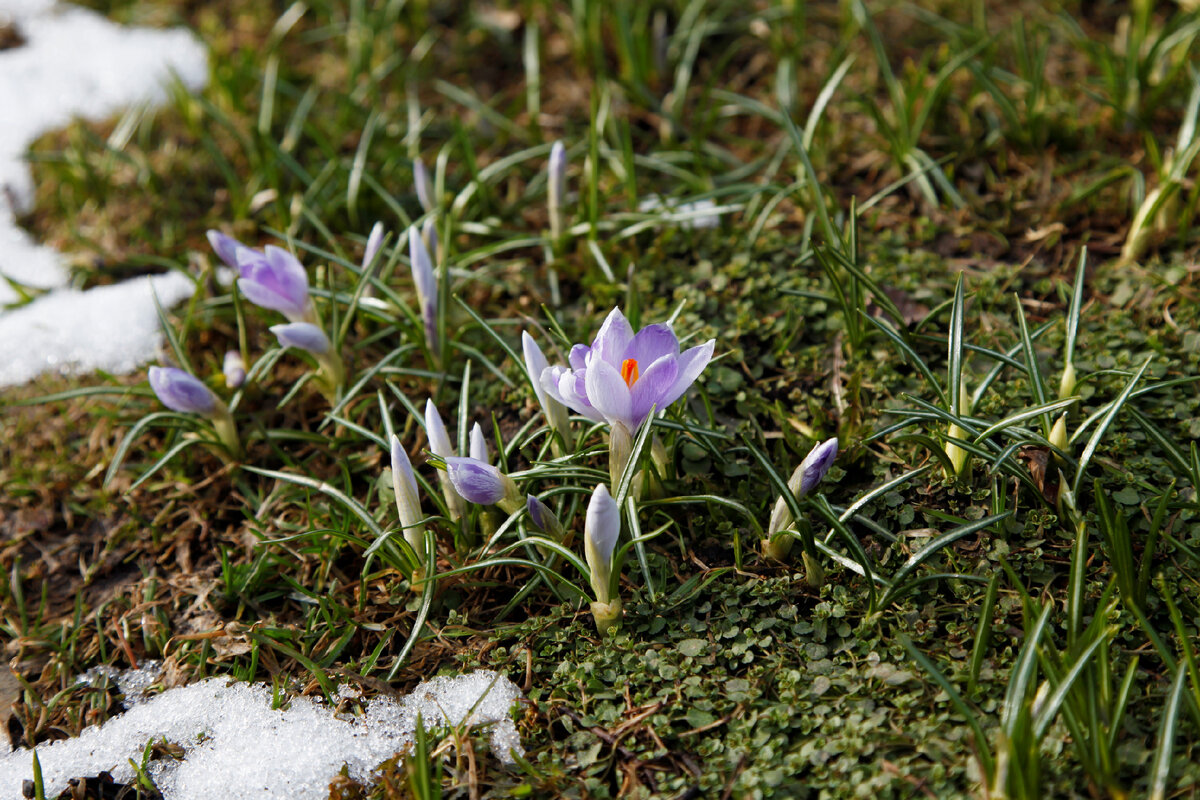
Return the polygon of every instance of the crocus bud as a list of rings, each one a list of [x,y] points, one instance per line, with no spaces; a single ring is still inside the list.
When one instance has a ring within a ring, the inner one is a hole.
[[[599,484],[594,492],[585,517],[585,556],[590,572],[590,582],[597,600],[591,604],[591,609],[598,632],[603,635],[619,626],[622,607],[621,598],[612,596],[610,589],[614,553],[620,530],[620,516],[618,507],[604,484]]]
[[[216,408],[218,400],[205,384],[189,373],[178,368],[153,366],[149,368],[148,376],[151,387],[162,403],[169,408],[178,412],[208,415]]]
[[[286,348],[293,347],[304,350],[315,355],[325,355],[331,350],[331,344],[326,334],[315,324],[304,322],[294,322],[272,326],[268,329],[276,336],[281,345]]]
[[[447,460],[457,455],[444,423],[433,401],[428,399],[425,409],[425,426],[431,452],[443,460]],[[449,517],[454,521],[461,519],[465,511],[464,499],[456,490],[448,474],[444,472],[439,475]]]
[[[236,350],[230,350],[225,353],[223,364],[223,372],[226,388],[235,389],[242,387],[246,377],[246,367],[240,352]]]
[[[490,463],[490,456],[487,444],[481,428],[479,424],[475,423],[470,431],[469,442],[469,457],[485,463]]]
[[[537,343],[528,332],[522,332],[523,355],[527,372],[535,394],[550,428],[564,440],[567,434],[568,414],[565,406],[547,394],[542,385],[541,375],[549,368],[547,360]],[[560,454],[561,448],[556,441],[554,448],[555,454]]]
[[[815,488],[828,472],[835,460],[838,450],[838,439],[833,437],[814,447],[794,471],[788,481],[788,488],[799,501]],[[776,534],[791,527],[795,520],[784,498],[779,497],[774,505],[768,528],[768,537],[764,545],[766,554],[773,558],[781,559],[790,551],[793,540],[790,536],[774,538]]]
[[[561,524],[551,509],[534,495],[530,494],[527,498],[526,505],[530,520],[534,526],[546,533],[553,539],[560,542],[565,540],[564,531]]]
[[[967,439],[967,433],[957,424],[950,424],[947,433],[947,439],[944,450],[952,465],[953,474],[947,477],[956,477],[961,474],[966,463],[968,452],[950,439]],[[970,402],[965,380],[960,383],[959,411],[963,414],[970,414]]]
[[[383,243],[385,235],[385,228],[382,222],[376,222],[369,235],[366,245],[362,262],[362,266],[363,270],[370,268],[374,261]]]
[[[448,475],[456,491],[467,501],[480,505],[498,505],[507,512],[511,513],[521,506],[522,502],[516,486],[512,479],[500,472],[498,468],[473,458],[465,457],[451,457],[445,459]]]
[[[612,561],[620,529],[620,519],[619,510],[606,485],[601,483],[594,491],[586,513],[584,547],[586,560],[590,570],[590,582],[598,601],[608,603],[611,597],[610,589]]]
[[[439,243],[435,220],[429,216],[422,225],[422,238],[428,250],[431,262],[436,265],[438,262],[438,249]]]
[[[556,141],[552,147],[548,165],[547,189],[548,193],[548,205],[551,235],[554,240],[558,240],[561,236],[565,227],[564,220],[564,208],[567,160],[565,148],[561,141]]]
[[[437,320],[437,302],[438,288],[432,260],[416,226],[411,226],[408,232],[412,275],[417,294],[427,345],[431,353],[436,355],[438,351]]]
[[[428,172],[422,160],[418,158],[413,162],[413,175],[416,193],[421,206],[427,212],[434,210],[434,188]]]
[[[243,295],[253,303],[267,309],[280,311],[292,321],[312,321],[306,271],[298,260],[290,252],[269,244],[262,252],[248,248],[236,249],[237,266],[239,273],[238,286]]]
[[[201,381],[185,371],[177,368],[156,366],[149,369],[148,378],[153,390],[163,404],[175,411],[203,415],[211,423],[221,445],[229,455],[237,458],[241,452],[240,439],[228,407]]]
[[[1061,451],[1066,452],[1069,445],[1067,433],[1066,414],[1063,414],[1057,419],[1052,428],[1049,438],[1049,443],[1054,447]]]
[[[1073,395],[1076,387],[1076,371],[1072,363],[1068,363],[1064,369],[1060,379],[1059,394],[1059,399],[1064,399]]]
[[[422,566],[425,561],[425,544],[421,510],[417,484],[409,458],[398,437],[392,435],[390,449],[393,485],[400,522],[403,528],[403,535],[416,554]]]

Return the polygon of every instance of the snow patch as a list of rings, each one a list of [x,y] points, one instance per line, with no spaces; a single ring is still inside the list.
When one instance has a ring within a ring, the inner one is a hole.
[[[369,701],[361,718],[350,719],[307,697],[293,698],[285,709],[271,709],[272,689],[264,684],[239,684],[217,677],[138,701],[131,709],[101,725],[85,729],[79,737],[36,747],[48,798],[66,790],[70,778],[89,777],[107,770],[118,783],[134,780],[132,762],[139,763],[147,742],[165,740],[184,748],[182,761],[165,757],[152,762],[149,773],[166,800],[185,800],[289,798],[296,800],[326,800],[331,782],[345,765],[351,778],[369,786],[378,767],[411,745],[419,714],[426,727],[488,727],[491,751],[507,765],[524,752],[510,712],[523,693],[505,677],[487,669],[460,676],[438,677],[424,682],[402,699],[379,698]],[[20,798],[23,781],[32,779],[32,753],[24,748],[0,758],[0,798]],[[121,686],[143,686],[146,674],[128,680],[106,671]]]
[[[162,102],[167,99],[166,85],[174,74],[192,92],[201,89],[208,79],[207,51],[190,31],[138,29],[118,25],[89,10],[40,0],[0,0],[0,17],[16,26],[24,40],[22,45],[0,51],[0,109],[4,109],[0,133],[0,276],[35,289],[57,289],[67,285],[68,275],[63,256],[52,248],[37,243],[17,225],[16,216],[31,209],[35,191],[25,158],[26,149],[41,134],[67,125],[75,116],[102,120],[131,105]],[[65,363],[77,370],[96,368],[130,371],[151,353],[158,337],[152,333],[150,346],[115,357],[113,347],[78,326],[69,326],[82,337],[66,344],[62,335],[53,337],[61,349],[42,354],[43,369]],[[18,357],[26,365],[38,360],[39,354],[27,352],[36,345],[23,337],[11,338],[15,324],[2,308],[20,299],[18,293],[0,277],[0,318],[9,332],[0,345],[0,361]],[[106,301],[83,294],[72,301],[74,310],[87,306],[89,317],[103,312]],[[92,366],[72,355],[98,344],[110,354]],[[7,371],[22,378],[6,377],[0,385],[27,380],[33,376],[22,369]],[[33,325],[47,318],[47,312],[35,312],[23,318]],[[54,292],[27,305],[21,312],[52,300]],[[122,314],[124,307],[110,307],[110,313]],[[44,334],[36,334],[38,343],[48,341]],[[142,303],[149,302],[149,294],[143,290]]]
[[[644,213],[660,211],[666,212],[664,220],[674,223],[685,229],[704,229],[717,227],[720,222],[720,214],[735,210],[734,207],[719,207],[713,200],[709,199],[681,203],[671,197],[664,200],[657,196],[650,196],[638,203],[638,211]]]
[[[153,298],[155,293],[165,309],[193,295],[195,284],[188,276],[175,272],[87,290],[56,289],[23,306],[0,314],[0,387],[25,383],[43,372],[54,371],[69,375],[101,370],[117,374],[131,373],[145,362],[156,358],[161,338],[161,329]]]

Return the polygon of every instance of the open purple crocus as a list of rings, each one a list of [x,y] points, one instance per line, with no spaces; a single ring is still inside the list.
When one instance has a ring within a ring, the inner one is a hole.
[[[253,303],[264,308],[280,311],[292,322],[313,322],[306,271],[296,257],[284,249],[269,244],[262,250],[251,248],[219,232],[209,230],[208,237],[213,249],[224,262],[239,273],[238,286],[243,295]]]
[[[678,340],[669,325],[652,324],[635,333],[620,309],[616,307],[607,317],[591,346],[576,343],[569,355],[570,367],[556,366],[546,368],[541,375],[541,385],[550,396],[589,419],[623,425],[630,433],[638,428],[653,408],[661,411],[680,398],[695,381],[714,356],[715,339],[680,353]]]

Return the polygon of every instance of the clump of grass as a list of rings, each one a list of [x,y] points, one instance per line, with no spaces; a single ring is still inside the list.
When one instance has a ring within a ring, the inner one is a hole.
[[[405,782],[414,793],[647,795],[847,796],[853,791],[1026,796],[1139,793],[1163,796],[1197,777],[1180,744],[1200,720],[1195,631],[1197,551],[1196,356],[1190,157],[1195,111],[1185,62],[1195,20],[1136,6],[1123,52],[1084,18],[1023,25],[1019,10],[977,5],[971,15],[774,5],[751,9],[690,3],[636,9],[587,2],[493,10],[422,3],[314,5],[282,14],[230,2],[234,24],[216,28],[212,11],[180,9],[215,46],[212,87],[111,126],[77,126],[38,145],[39,233],[124,266],[86,268],[87,283],[150,269],[208,269],[215,261],[200,233],[218,225],[252,246],[279,245],[299,257],[346,380],[327,393],[266,335],[272,316],[215,283],[165,319],[175,361],[215,376],[228,349],[246,359],[246,384],[227,396],[246,450],[230,464],[197,447],[136,381],[17,390],[5,417],[3,622],[22,681],[22,744],[81,727],[116,710],[72,679],[87,666],[163,656],[182,681],[216,673],[330,694],[343,678],[391,692],[439,670],[484,665],[524,675],[527,761],[511,774],[488,762],[450,770],[409,759],[368,796]],[[519,341],[528,332],[556,364],[617,305],[635,328],[670,321],[685,349],[715,337],[718,354],[687,397],[620,438],[609,420],[550,421]],[[465,455],[479,423],[489,474],[538,496],[557,523],[535,526],[525,505],[461,505],[440,487],[426,401],[449,421],[449,447]],[[583,557],[588,503],[601,483],[612,493],[622,532],[606,577]],[[841,451],[824,484],[798,504],[784,477],[814,444],[833,436]],[[757,554],[777,496],[788,506],[803,553],[777,561]],[[1166,203],[1117,191],[1144,168],[1115,160],[1134,124]],[[593,597],[622,602],[621,628],[599,636],[586,617]],[[413,278],[415,236],[430,248],[436,297]],[[412,464],[417,510],[393,489],[401,455]],[[1047,63],[1087,75],[1095,96],[1068,92]],[[565,194],[547,180],[547,162],[560,139],[567,160]],[[1165,130],[1178,135],[1175,156],[1150,156]],[[363,259],[376,220],[394,234]],[[1145,235],[1160,217],[1173,239]]]

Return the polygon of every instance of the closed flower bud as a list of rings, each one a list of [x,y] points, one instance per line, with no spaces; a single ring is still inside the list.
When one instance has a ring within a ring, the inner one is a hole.
[[[211,413],[217,406],[218,400],[205,384],[189,373],[178,368],[152,366],[148,372],[149,382],[154,392],[163,404],[174,411],[206,415]]]
[[[470,457],[485,463],[490,463],[490,456],[487,444],[479,424],[475,423],[470,431],[469,440],[469,453]]]
[[[415,552],[422,565],[425,560],[425,545],[422,521],[424,516],[421,510],[417,484],[409,458],[398,437],[392,435],[390,451],[393,487],[400,521],[405,539]]]
[[[239,350],[228,350],[224,357],[223,371],[226,387],[230,389],[236,389],[242,386],[246,377],[245,363]]]
[[[447,473],[457,493],[469,502],[481,505],[499,505],[507,510],[520,506],[521,499],[515,483],[496,467],[473,458],[465,457],[450,457],[445,459]]]
[[[428,172],[422,160],[416,159],[413,164],[413,175],[416,193],[421,206],[427,212],[434,210],[434,188]]]

